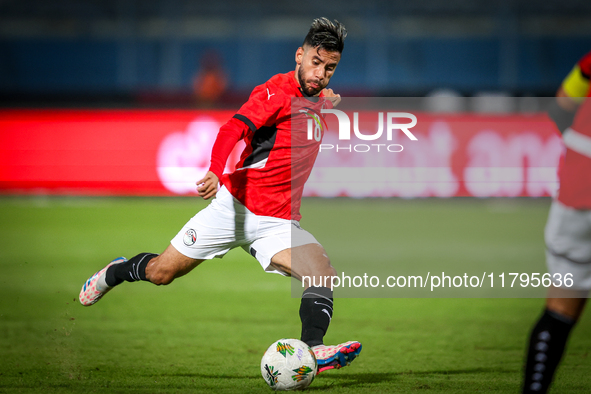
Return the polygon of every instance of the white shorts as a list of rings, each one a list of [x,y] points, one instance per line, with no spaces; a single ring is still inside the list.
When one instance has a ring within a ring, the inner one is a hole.
[[[233,248],[241,247],[257,259],[265,271],[275,273],[285,274],[270,267],[271,258],[280,251],[294,247],[309,244],[319,244],[312,234],[302,229],[297,221],[256,215],[250,211],[229,193],[223,186],[218,192],[214,200],[185,224],[181,231],[171,240],[171,244],[182,254],[193,259],[205,260],[223,256]]]
[[[575,290],[591,290],[591,211],[579,210],[568,207],[555,200],[552,204],[545,230],[546,253],[548,269],[552,275],[559,273],[563,279],[566,274],[572,274],[573,286],[568,288]]]

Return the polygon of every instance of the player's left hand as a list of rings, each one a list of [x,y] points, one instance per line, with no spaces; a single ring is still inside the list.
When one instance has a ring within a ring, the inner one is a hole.
[[[340,94],[335,94],[332,89],[330,89],[326,88],[322,90],[323,96],[325,97],[332,102],[333,106],[334,107],[335,107],[340,103],[341,99],[341,98]]]
[[[218,186],[219,180],[218,176],[214,173],[210,171],[208,171],[204,178],[196,182],[198,195],[207,200],[208,199],[215,196],[217,192],[217,188]]]

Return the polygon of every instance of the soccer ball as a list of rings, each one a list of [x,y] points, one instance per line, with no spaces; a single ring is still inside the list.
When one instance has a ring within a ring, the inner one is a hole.
[[[296,339],[280,339],[272,344],[267,350],[261,360],[261,372],[264,379],[271,388],[276,391],[299,390],[304,389],[310,385],[317,373],[318,368],[316,358],[310,347],[305,343]]]

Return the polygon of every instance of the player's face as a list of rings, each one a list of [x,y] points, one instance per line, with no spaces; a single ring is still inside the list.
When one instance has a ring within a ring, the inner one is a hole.
[[[296,74],[302,90],[309,96],[318,96],[320,93],[328,84],[335,71],[341,56],[340,52],[328,51],[324,49],[318,49],[307,46],[298,48],[296,55]]]

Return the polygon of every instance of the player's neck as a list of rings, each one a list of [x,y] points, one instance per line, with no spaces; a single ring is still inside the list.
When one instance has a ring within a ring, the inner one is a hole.
[[[295,81],[297,86],[300,87],[301,87],[301,85],[298,76],[299,69],[299,65],[296,65],[295,72],[294,70],[293,77]]]

